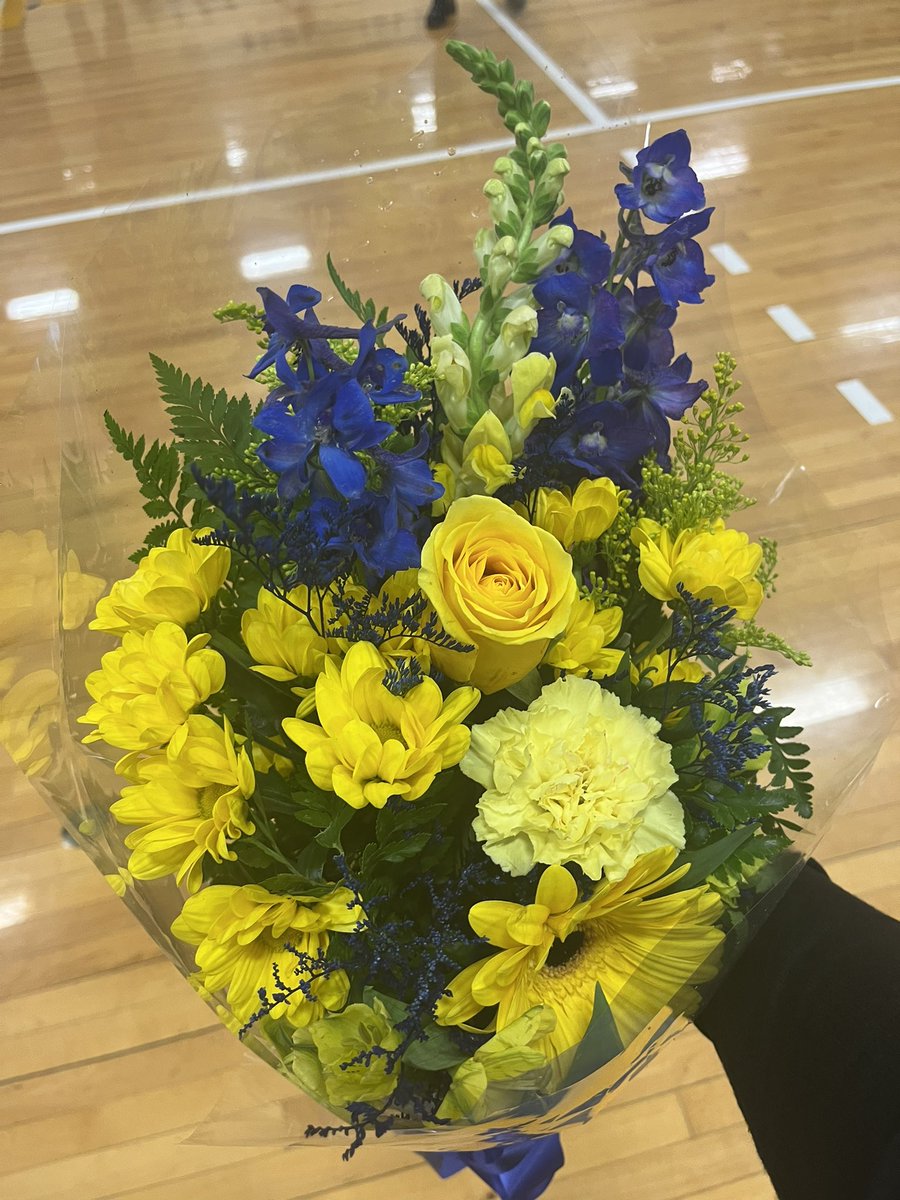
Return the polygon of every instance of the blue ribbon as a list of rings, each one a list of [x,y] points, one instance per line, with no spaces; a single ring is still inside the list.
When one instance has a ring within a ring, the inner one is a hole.
[[[423,1156],[442,1178],[447,1178],[468,1167],[495,1191],[500,1200],[538,1200],[549,1185],[555,1173],[563,1165],[564,1157],[559,1136],[555,1134],[540,1138],[523,1138],[513,1143],[481,1151],[428,1153]]]

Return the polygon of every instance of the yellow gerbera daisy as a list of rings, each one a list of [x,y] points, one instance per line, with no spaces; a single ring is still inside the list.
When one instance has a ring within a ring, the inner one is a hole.
[[[580,1043],[592,1017],[596,984],[600,984],[623,1042],[626,1046],[662,1008],[671,1003],[683,986],[712,976],[711,958],[725,935],[712,925],[721,913],[720,899],[705,885],[664,896],[658,895],[684,874],[688,867],[669,872],[676,850],[663,847],[642,857],[621,881],[601,883],[587,900],[579,902],[576,880],[563,866],[549,866],[541,876],[533,905],[488,900],[473,906],[469,915],[470,926],[500,951],[465,968],[449,985],[450,995],[438,1003],[437,1020],[444,1025],[462,1025],[483,1009],[497,1005],[496,1028],[500,1032],[536,1005],[546,1005],[556,1014],[557,1026],[534,1046],[552,1060]]]
[[[197,545],[194,538],[213,532],[208,527],[199,530],[177,529],[170,535],[165,546],[150,550],[131,576],[114,584],[109,595],[98,602],[95,618],[89,628],[121,636],[130,631],[146,632],[165,620],[184,626],[197,619],[224,582],[230,566],[231,552],[226,547]]]
[[[271,994],[277,990],[279,977],[288,988],[296,984],[298,959],[291,948],[314,958],[329,947],[328,931],[353,932],[364,914],[348,888],[339,887],[324,897],[273,895],[260,885],[212,885],[189,897],[172,926],[174,936],[196,947],[197,981],[211,993],[226,992],[229,1008],[243,1022],[260,1009],[259,989]],[[300,990],[273,1009],[271,1017],[286,1017],[291,1024],[301,1026],[345,1005],[350,984],[344,972],[336,972],[311,984],[315,1000],[307,1000]]]
[[[155,753],[136,765],[137,785],[123,788],[121,798],[111,805],[111,812],[121,824],[140,826],[125,838],[125,845],[132,851],[127,868],[137,879],[152,879],[174,874],[178,883],[185,882],[189,891],[196,892],[202,884],[202,862],[207,854],[216,862],[237,857],[228,847],[243,834],[252,834],[255,828],[249,817],[246,801],[255,788],[254,774],[247,751],[235,747],[230,723],[224,718],[224,728],[206,716],[192,715],[175,733],[165,753]]]
[[[188,640],[183,629],[171,622],[162,622],[147,633],[126,633],[120,647],[102,656],[100,670],[90,673],[85,686],[95,702],[77,721],[99,727],[84,738],[84,742],[105,741],[110,745],[133,751],[151,749],[166,743],[194,708],[223,687],[225,676],[225,660],[216,652],[206,648],[210,635],[200,635]]]
[[[438,772],[459,762],[469,747],[470,730],[461,722],[480,700],[477,688],[459,687],[445,700],[437,683],[428,677],[400,697],[383,686],[388,664],[373,645],[363,642],[352,645],[340,667],[328,659],[316,684],[315,699],[320,725],[294,718],[284,719],[283,728],[288,737],[306,752],[306,769],[316,786],[334,792],[356,809],[370,804],[381,809],[393,795],[412,802],[426,793]]]

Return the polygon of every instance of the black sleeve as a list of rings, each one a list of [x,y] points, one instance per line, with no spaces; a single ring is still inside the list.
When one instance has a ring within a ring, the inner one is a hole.
[[[816,863],[804,867],[695,1021],[698,1027],[714,1043],[780,1200],[900,1200],[900,924],[837,887]]]

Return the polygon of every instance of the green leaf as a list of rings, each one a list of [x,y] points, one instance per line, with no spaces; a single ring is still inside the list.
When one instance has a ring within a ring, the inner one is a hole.
[[[150,357],[157,379],[162,399],[169,417],[176,448],[205,474],[226,468],[246,474],[254,468],[248,458],[253,436],[252,421],[256,411],[246,394],[239,399],[231,398],[223,389],[218,392],[200,380],[193,380],[184,372],[152,353]]]
[[[376,315],[376,307],[374,299],[363,300],[359,292],[351,289],[342,278],[334,264],[330,254],[326,256],[327,269],[332,282],[346,305],[362,322],[370,322],[378,326],[386,322],[388,309],[384,308]],[[379,337],[379,343],[383,338]]]
[[[293,897],[305,896],[318,897],[329,894],[334,890],[336,884],[320,879],[313,879],[301,874],[278,873],[261,880],[261,885],[274,895],[295,896]]]
[[[608,1003],[599,983],[595,985],[594,1004],[591,1020],[583,1038],[579,1044],[565,1079],[565,1085],[568,1086],[585,1078],[615,1058],[624,1048]]]
[[[538,668],[533,668],[526,676],[504,689],[511,694],[514,698],[527,705],[534,701],[540,695],[543,684]]]
[[[701,885],[721,866],[757,834],[757,825],[748,825],[733,831],[699,849],[682,851],[675,860],[671,869],[675,870],[689,862],[690,868],[683,877],[659,895],[667,895],[687,890]]]
[[[468,1055],[456,1044],[448,1030],[435,1024],[431,1024],[425,1027],[425,1039],[413,1041],[403,1056],[403,1062],[411,1067],[425,1071],[442,1071],[451,1069],[467,1059]]]

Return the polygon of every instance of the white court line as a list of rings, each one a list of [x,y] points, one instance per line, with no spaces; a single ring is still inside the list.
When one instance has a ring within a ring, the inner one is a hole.
[[[569,99],[589,121],[599,128],[608,128],[611,124],[604,112],[548,54],[513,20],[506,13],[502,12],[492,0],[475,0],[478,4],[507,35]]]
[[[172,194],[0,223],[0,236],[38,230],[99,219],[240,196],[258,194],[429,164],[448,159],[448,150],[444,148],[430,151],[282,176]],[[619,127],[643,124],[764,104],[900,85],[900,75],[789,90],[648,113],[638,113],[613,122],[591,122],[551,133],[550,137],[572,139]],[[508,137],[488,141],[457,145],[455,157],[461,158],[508,149],[512,139]]]
[[[814,340],[815,334],[789,305],[776,305],[767,308],[766,311],[775,324],[794,342],[803,342]]]
[[[837,389],[859,414],[871,425],[879,425],[889,423],[894,420],[892,413],[883,405],[864,383],[858,379],[850,379],[836,384]]]
[[[0,236],[43,229],[105,218],[281,190],[356,177],[364,177],[419,165],[453,161],[447,147],[366,162],[357,162],[313,171],[171,194],[23,219],[0,224]],[[512,143],[512,136],[457,146],[454,155],[457,159],[506,150]],[[579,125],[552,134],[557,138],[572,138],[595,132],[594,126]]]
[[[744,258],[728,243],[716,243],[709,246],[709,250],[712,255],[725,269],[730,275],[740,275],[750,273],[751,268]]]
[[[638,112],[611,123],[610,127],[658,122],[718,113],[800,99],[813,98],[900,86],[900,74],[824,85],[817,85],[721,99],[648,112]]]

